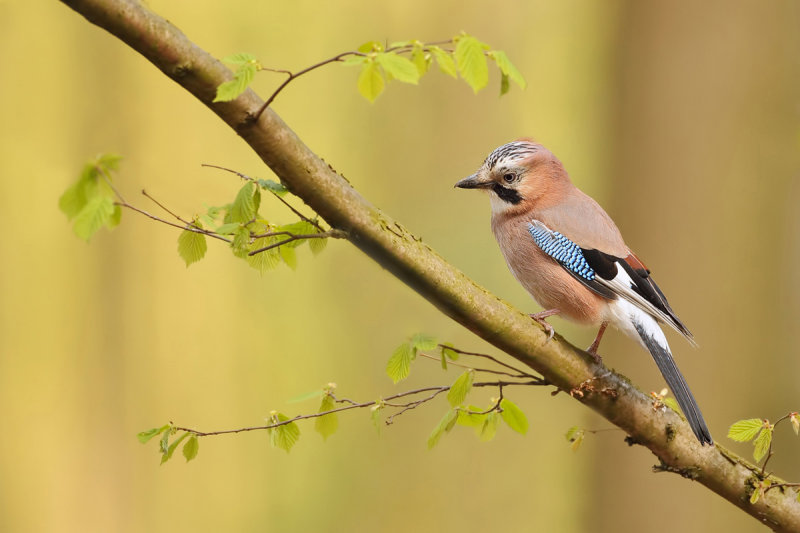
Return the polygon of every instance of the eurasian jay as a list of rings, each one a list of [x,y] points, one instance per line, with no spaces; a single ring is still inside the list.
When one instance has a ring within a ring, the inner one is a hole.
[[[683,335],[690,343],[695,344],[691,333],[673,311],[645,265],[628,248],[614,222],[596,202],[573,185],[561,162],[546,148],[529,140],[520,140],[498,147],[487,157],[478,172],[458,182],[455,187],[488,190],[491,199],[493,232],[512,274],[546,311],[531,316],[544,325],[552,338],[552,327],[543,320],[557,314],[577,323],[600,326],[597,337],[588,350],[598,361],[597,347],[609,322],[637,341],[651,354],[701,444],[712,444],[712,438],[693,395],[675,363],[660,323],[668,325]]]

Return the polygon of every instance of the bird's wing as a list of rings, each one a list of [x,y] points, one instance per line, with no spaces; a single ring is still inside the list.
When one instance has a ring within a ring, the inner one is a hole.
[[[619,257],[591,248],[583,248],[560,233],[549,229],[542,221],[532,220],[528,224],[528,229],[537,246],[545,253],[553,258],[576,279],[589,289],[603,297],[610,299],[623,298],[663,323],[672,327],[694,344],[693,336],[672,310],[662,292],[650,276],[650,272],[633,253],[629,252],[625,258]]]

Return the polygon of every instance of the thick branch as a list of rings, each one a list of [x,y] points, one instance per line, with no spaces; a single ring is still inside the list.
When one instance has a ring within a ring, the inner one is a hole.
[[[251,89],[232,102],[213,103],[217,85],[232,78],[232,73],[221,63],[187,39],[178,29],[134,0],[62,0],[65,4],[127,43],[216,113],[225,123],[237,132],[278,176],[290,191],[301,198],[334,228],[345,231],[352,243],[415,290],[440,310],[492,344],[539,372],[547,381],[568,392],[584,383],[593,383],[592,390],[613,389],[616,395],[589,393],[572,395],[630,434],[630,440],[650,448],[665,468],[696,480],[777,531],[800,531],[800,503],[795,501],[793,490],[768,491],[755,505],[748,502],[750,487],[761,471],[718,446],[700,446],[685,423],[671,410],[653,410],[651,400],[620,376],[594,363],[591,357],[567,343],[559,336],[546,343],[547,335],[531,319],[473,282],[404,228],[368,202],[351,185],[311,151],[269,107],[255,120],[251,120],[264,103]]]

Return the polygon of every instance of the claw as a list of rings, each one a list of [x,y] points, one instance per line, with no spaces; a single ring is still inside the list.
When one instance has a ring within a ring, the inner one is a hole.
[[[560,309],[550,309],[537,313],[528,315],[533,319],[541,325],[545,330],[548,334],[548,338],[546,342],[549,342],[554,336],[555,332],[553,328],[550,324],[546,322],[546,318],[556,315],[560,314]]]

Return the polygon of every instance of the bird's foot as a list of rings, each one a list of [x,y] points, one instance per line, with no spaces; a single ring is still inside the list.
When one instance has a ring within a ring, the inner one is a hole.
[[[608,324],[608,322],[603,322],[594,341],[586,351],[592,356],[597,364],[602,364],[602,358],[597,352],[599,345]]]
[[[553,337],[555,333],[553,327],[545,321],[549,317],[560,314],[560,309],[550,309],[537,313],[528,315],[533,319],[541,325],[542,325],[545,330],[548,334],[547,342],[549,342]]]

